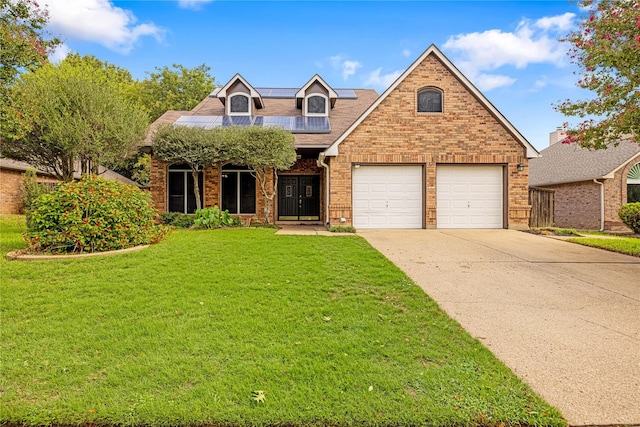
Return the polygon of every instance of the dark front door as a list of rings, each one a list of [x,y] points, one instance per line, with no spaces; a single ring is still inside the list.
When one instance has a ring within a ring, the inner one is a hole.
[[[278,220],[284,221],[288,220],[301,221],[320,221],[320,181],[319,176],[310,175],[308,176],[289,176],[285,175],[279,177],[278,184]]]

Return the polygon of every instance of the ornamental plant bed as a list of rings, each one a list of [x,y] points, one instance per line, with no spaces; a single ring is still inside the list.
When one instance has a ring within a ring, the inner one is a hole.
[[[508,425],[565,426],[563,418],[446,314],[410,279],[360,237],[278,236],[273,229],[245,229],[177,230],[164,241],[143,251],[115,257],[35,263],[10,263],[1,258],[2,279],[0,345],[0,422],[11,425],[306,426],[489,426]],[[20,229],[12,222],[0,221],[0,250],[16,250]]]

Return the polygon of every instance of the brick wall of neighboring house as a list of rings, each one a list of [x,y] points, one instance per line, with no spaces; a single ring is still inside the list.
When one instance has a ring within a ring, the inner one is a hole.
[[[553,185],[543,187],[555,190],[554,200],[555,206],[555,227],[574,228],[581,230],[599,230],[601,226],[601,206],[600,202],[601,192],[600,185],[592,181],[584,181],[572,183]],[[598,181],[604,183],[604,229],[608,231],[621,232],[627,232],[631,231],[620,219],[618,215],[619,208],[627,202],[627,177],[631,167],[640,161],[640,154],[626,164],[615,173],[613,178]]]
[[[592,181],[581,181],[583,182],[569,183],[542,187],[555,190],[554,197],[554,214],[555,218],[554,223],[556,227],[569,228],[574,228],[580,230],[596,230],[600,229],[600,215],[601,211],[600,202],[600,186]]]
[[[21,198],[22,194],[22,185],[23,179],[22,175],[25,171],[10,169],[0,168],[0,214],[17,214],[22,213],[22,202]],[[58,182],[55,178],[42,174],[38,174],[38,182]]]
[[[436,165],[441,164],[471,164],[506,165],[507,219],[505,226],[511,228],[527,228],[530,209],[528,202],[528,174],[526,150],[435,56],[429,55],[399,85],[339,146],[339,156],[330,158],[330,224],[335,225],[340,224],[340,218],[346,218],[346,224],[352,224],[351,187],[352,163],[420,164],[426,167],[426,181],[422,184],[426,191],[426,210],[425,215],[427,228],[436,228]],[[417,92],[426,87],[436,87],[443,91],[443,113],[417,113]],[[525,164],[524,172],[517,171],[517,163]]]

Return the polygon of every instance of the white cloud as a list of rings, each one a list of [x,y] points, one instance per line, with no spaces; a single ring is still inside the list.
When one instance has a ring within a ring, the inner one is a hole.
[[[544,88],[548,85],[548,81],[546,77],[542,77],[544,78],[539,79],[534,82],[534,86],[531,90],[532,92],[536,92]]]
[[[371,86],[381,91],[385,90],[402,74],[403,70],[397,70],[390,73],[381,75],[382,69],[383,68],[379,68],[374,71],[370,73],[367,79],[364,83],[365,86]]]
[[[166,31],[152,23],[137,23],[137,19],[131,11],[113,5],[110,0],[47,0],[50,15],[49,28],[54,34],[60,34],[62,39],[75,39],[99,43],[108,48],[125,54],[130,52],[141,37],[150,36],[160,41]]]
[[[347,80],[350,76],[355,75],[357,69],[362,67],[362,64],[358,61],[346,60],[344,56],[340,54],[328,58],[333,68],[340,71],[344,80]]]
[[[203,7],[202,6],[213,1],[214,0],[178,0],[178,5],[182,8],[195,10],[199,10]]]
[[[349,76],[354,75],[357,69],[361,67],[362,65],[357,61],[347,61],[349,60],[342,62],[342,76],[344,80],[347,80]]]
[[[473,81],[480,89],[484,91],[488,91],[496,88],[501,87],[509,86],[515,83],[516,79],[503,75],[487,74],[481,73],[474,76]]]
[[[57,46],[54,52],[52,52],[49,56],[49,60],[53,63],[58,63],[65,59],[71,52],[71,49],[64,43]]]
[[[551,17],[545,17],[540,19],[535,22],[535,26],[541,29],[546,30],[551,30],[555,29],[562,32],[565,32],[572,28],[574,24],[574,19],[576,15],[573,13],[566,12],[565,14]]]
[[[454,61],[469,78],[482,90],[489,90],[499,87],[513,84],[515,79],[502,75],[485,74],[488,71],[492,71],[504,66],[512,66],[520,70],[531,64],[540,63],[551,63],[562,67],[565,63],[566,53],[566,47],[559,42],[557,32],[566,32],[573,24],[574,13],[566,13],[562,15],[542,18],[532,24],[529,20],[522,20],[513,32],[504,32],[497,29],[458,35],[450,37],[444,45],[444,49],[458,53],[458,57]]]
[[[404,57],[408,57],[411,56],[411,51],[408,49],[403,49],[402,54]]]

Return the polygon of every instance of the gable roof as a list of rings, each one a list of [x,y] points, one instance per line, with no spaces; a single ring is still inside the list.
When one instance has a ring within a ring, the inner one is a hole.
[[[538,152],[528,141],[502,114],[454,65],[433,43],[423,54],[406,69],[376,101],[322,154],[329,156],[337,156],[339,153],[339,146],[366,118],[373,111],[426,59],[429,55],[433,55],[440,60],[443,64],[482,105],[511,133],[516,140],[526,148],[526,154],[528,158],[534,158],[539,156]]]
[[[305,93],[310,86],[316,81],[325,88],[328,92],[332,107],[335,105],[335,101],[338,97],[338,94],[317,74],[315,74],[302,88],[297,91],[296,96],[295,94],[296,99],[305,98]]]
[[[609,144],[607,149],[593,150],[582,148],[574,144],[564,144],[560,142],[554,144],[540,152],[541,157],[529,161],[529,186],[539,186],[612,178],[614,173],[634,158],[640,154],[640,144],[628,141],[620,141],[619,145]]]
[[[324,149],[328,147],[378,98],[378,93],[372,89],[334,89],[338,96],[338,100],[331,111],[330,122],[331,133],[294,133],[296,148],[311,148]],[[160,124],[167,123],[173,124],[182,116],[224,116],[225,108],[215,96],[219,91],[215,90],[212,94],[204,99],[190,111],[183,111],[169,110],[157,119],[150,127],[145,140],[140,149],[145,152],[152,152],[153,135]],[[296,106],[295,95],[298,89],[285,89],[268,88],[256,90],[266,93],[277,91],[278,95],[263,96],[264,108],[260,110],[260,115],[265,117],[272,116],[301,116],[301,112]]]
[[[246,86],[250,93],[250,97],[253,99],[255,104],[257,108],[263,108],[264,104],[261,96],[259,92],[252,86],[238,73],[217,91],[215,96],[219,98],[224,105],[224,100],[227,96],[227,91],[236,81],[240,81],[244,86]]]

